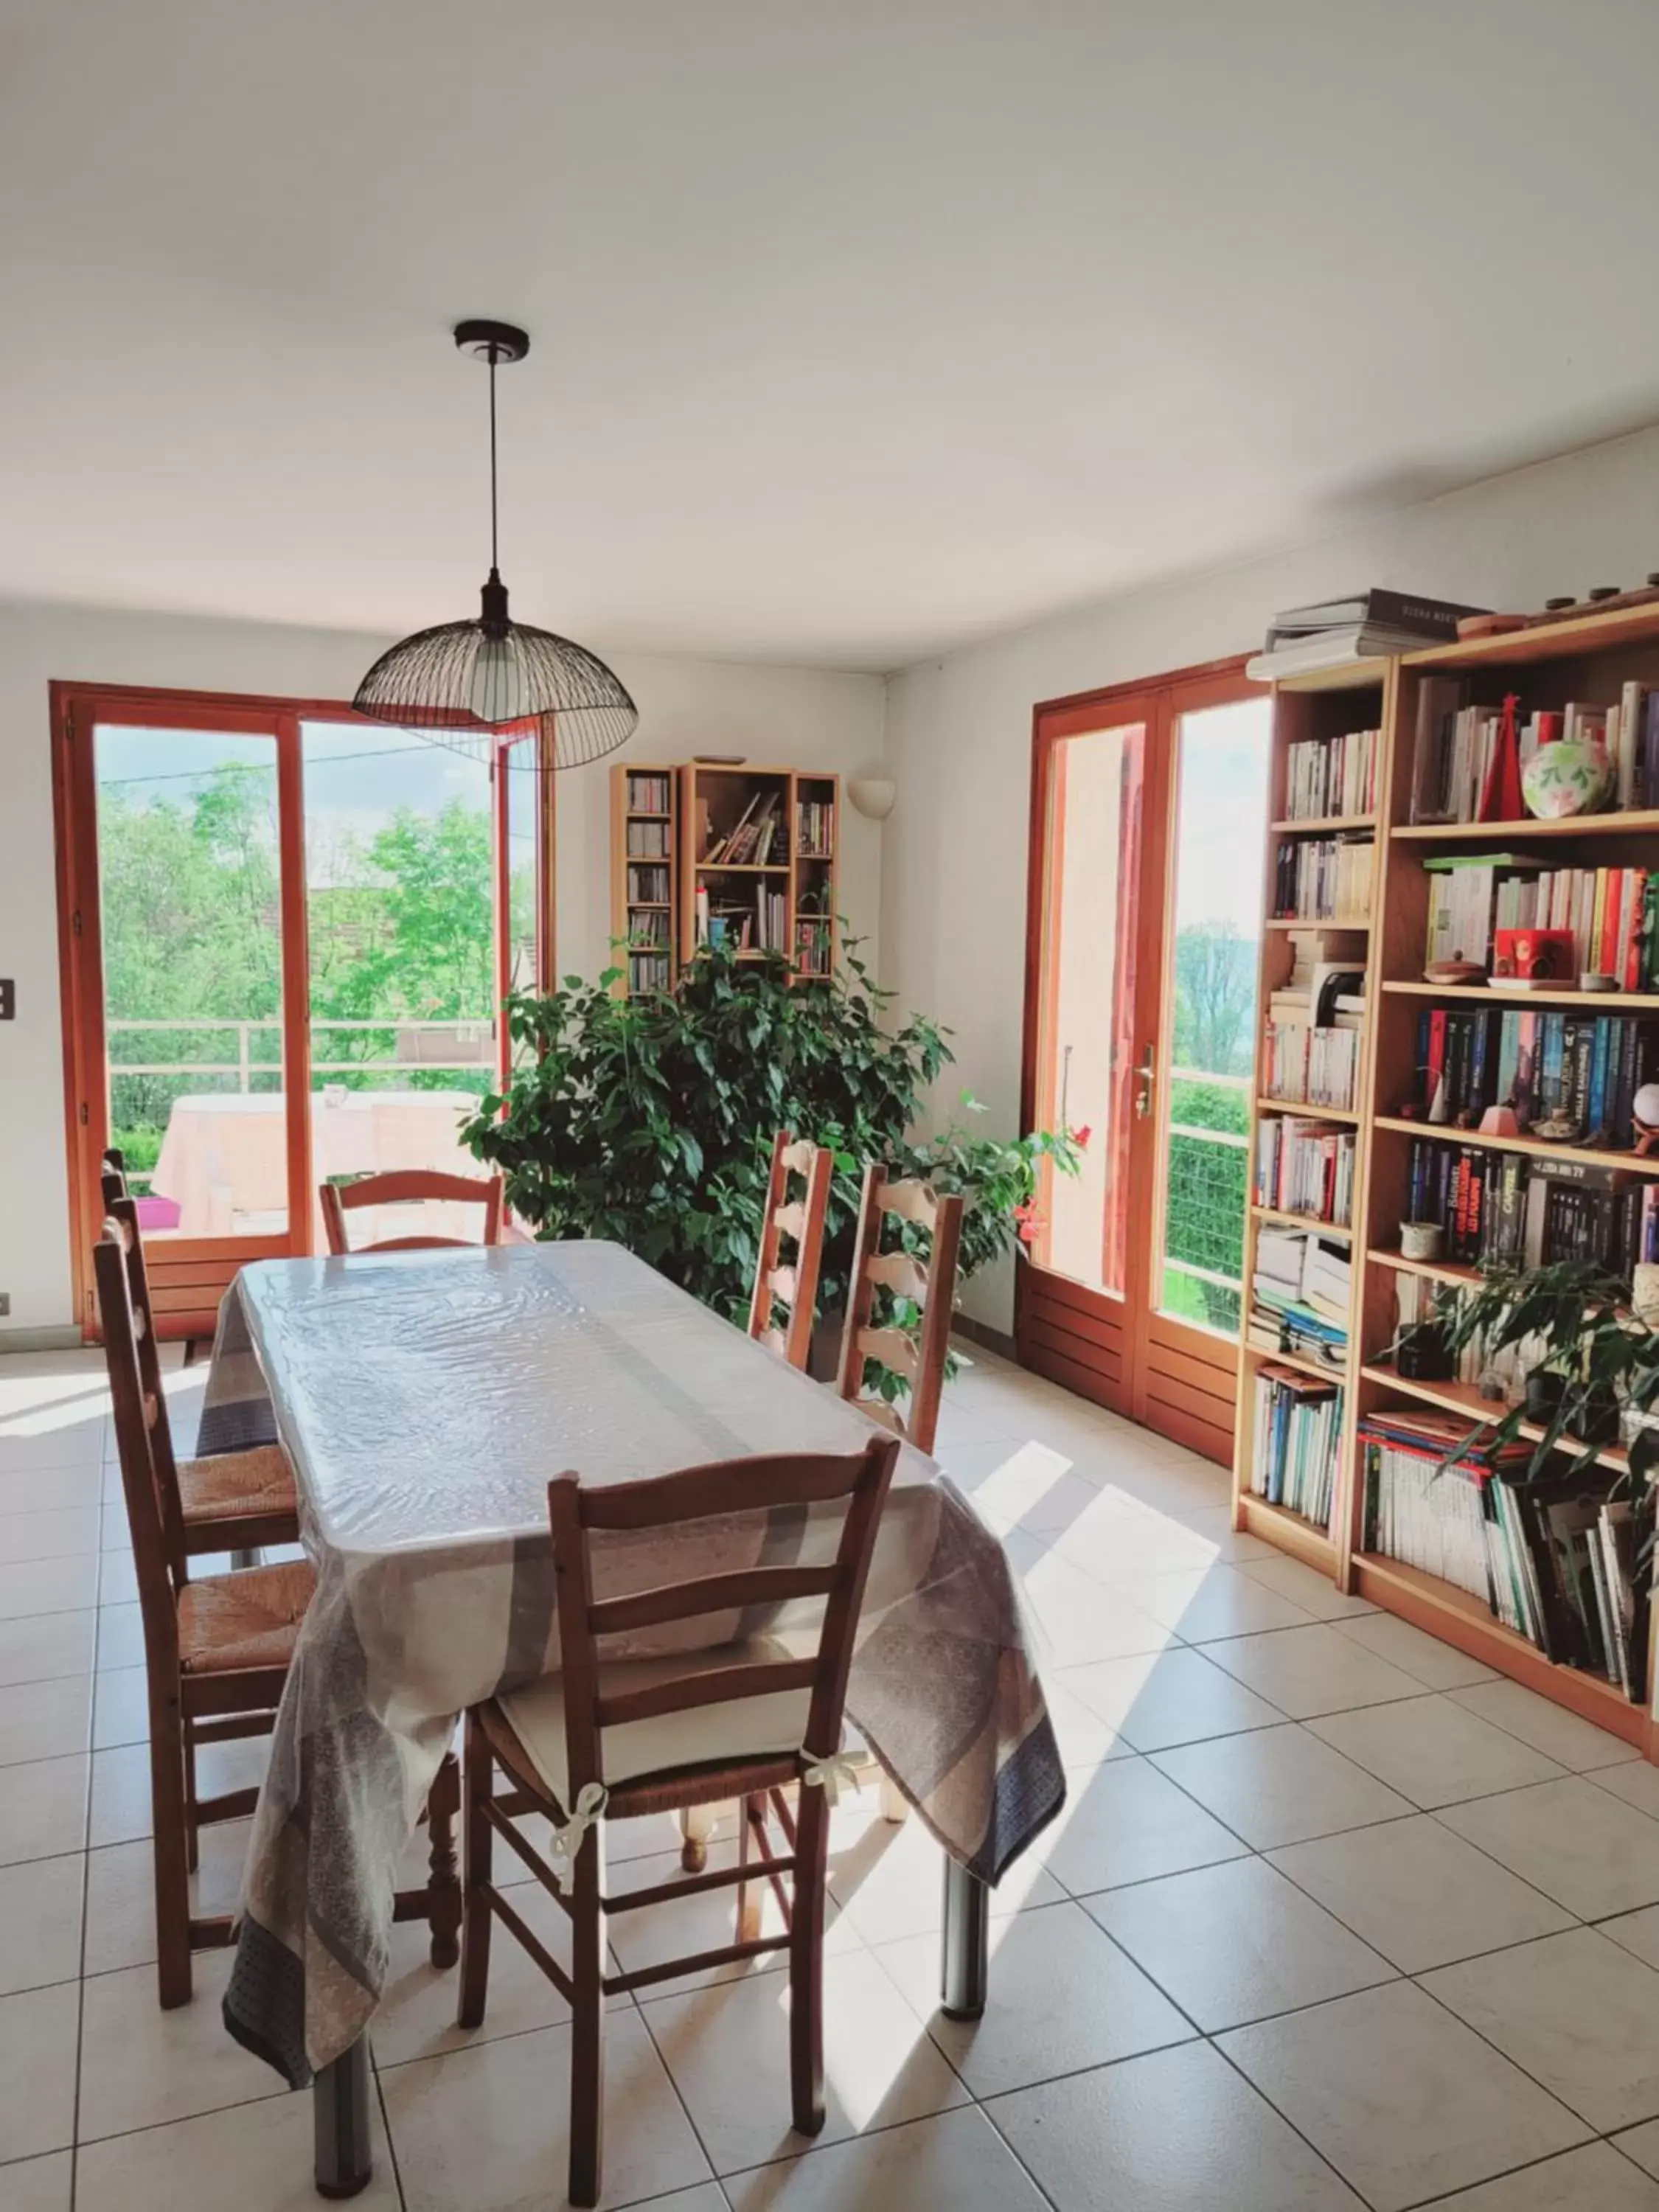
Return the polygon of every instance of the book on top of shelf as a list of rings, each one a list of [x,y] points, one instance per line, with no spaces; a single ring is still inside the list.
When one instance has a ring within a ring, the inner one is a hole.
[[[1382,586],[1374,586],[1349,596],[1281,611],[1273,617],[1267,635],[1269,648],[1276,639],[1372,623],[1411,634],[1418,641],[1455,641],[1460,619],[1491,611]]]

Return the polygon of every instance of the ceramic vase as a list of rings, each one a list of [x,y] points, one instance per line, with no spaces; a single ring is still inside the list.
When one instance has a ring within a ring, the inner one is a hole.
[[[1611,793],[1614,771],[1604,745],[1576,738],[1542,745],[1523,771],[1521,785],[1527,808],[1534,817],[1547,820],[1559,819],[1595,811]]]

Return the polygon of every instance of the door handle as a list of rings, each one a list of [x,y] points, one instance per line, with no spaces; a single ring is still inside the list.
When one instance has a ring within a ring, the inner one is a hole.
[[[1145,1118],[1152,1112],[1153,1091],[1156,1081],[1155,1046],[1149,1042],[1146,1048],[1146,1059],[1133,1071],[1138,1087],[1134,1101],[1133,1111],[1138,1118]]]

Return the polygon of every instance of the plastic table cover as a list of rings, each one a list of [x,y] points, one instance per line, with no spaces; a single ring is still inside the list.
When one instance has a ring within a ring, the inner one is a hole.
[[[221,1314],[198,1447],[204,1455],[278,1437],[295,1464],[305,1541],[319,1577],[279,1714],[250,1845],[236,1960],[224,2007],[230,2032],[299,2086],[351,2045],[371,2019],[386,1975],[395,1872],[461,1711],[557,1666],[545,1485],[568,1468],[591,1483],[634,1480],[715,1459],[773,1450],[856,1451],[871,1432],[866,1418],[732,1328],[618,1245],[574,1243],[256,1263],[236,1278]],[[1002,1547],[930,1459],[906,1446],[878,1540],[847,1698],[848,1715],[945,1850],[992,1883],[1064,1803],[1064,1776]],[[826,1557],[840,1528],[838,1511],[725,1516],[662,1538],[609,1537],[594,1561],[602,1595],[695,1572]],[[736,1619],[654,1630],[626,1654],[729,1640]]]

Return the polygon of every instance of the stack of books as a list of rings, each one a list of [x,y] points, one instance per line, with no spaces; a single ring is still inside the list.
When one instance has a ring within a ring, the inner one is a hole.
[[[1348,1336],[1350,1258],[1346,1247],[1322,1240],[1316,1233],[1263,1225],[1258,1235],[1247,1334],[1252,1346],[1271,1352],[1292,1352],[1334,1370],[1345,1366]]]
[[[1273,617],[1263,653],[1247,664],[1246,674],[1254,681],[1273,682],[1341,665],[1357,659],[1389,656],[1455,640],[1459,619],[1485,611],[1380,586],[1352,596],[1285,611]]]
[[[799,858],[828,859],[833,857],[834,805],[826,802],[805,800],[798,803],[796,849]]]
[[[738,823],[730,832],[710,842],[699,866],[759,866],[768,861],[782,830],[780,793],[757,792],[753,795]]]
[[[1468,1418],[1427,1409],[1390,1408],[1366,1417],[1358,1431],[1364,1487],[1364,1548],[1418,1568],[1483,1599],[1495,1616],[1557,1662],[1604,1675],[1639,1703],[1645,1686],[1649,1605],[1638,1597],[1638,1556],[1644,1531],[1631,1501],[1608,1498],[1611,1474],[1595,1486],[1570,1474],[1526,1479],[1533,1447],[1521,1441],[1497,1451],[1467,1447]]]
[[[626,826],[626,852],[629,857],[666,858],[669,854],[669,824],[665,819],[659,821],[629,820]]]
[[[665,774],[629,771],[627,782],[627,811],[631,814],[669,815],[672,808],[671,778]]]
[[[1487,702],[1468,701],[1467,682],[1462,678],[1432,676],[1423,680],[1418,696],[1413,823],[1473,823],[1487,817],[1488,787],[1501,733],[1501,709]],[[1595,741],[1604,745],[1614,771],[1615,785],[1605,805],[1608,811],[1659,806],[1659,692],[1632,681],[1623,685],[1619,700],[1606,704],[1581,701],[1529,712],[1516,722],[1518,765],[1522,772],[1544,745],[1559,739]]]
[[[1446,1232],[1446,1258],[1458,1265],[1474,1267],[1518,1262],[1533,1268],[1566,1260],[1586,1260],[1627,1282],[1638,1262],[1659,1260],[1659,1184],[1609,1164],[1491,1151],[1477,1143],[1451,1144],[1413,1138],[1407,1160],[1407,1218],[1414,1222],[1441,1223]]]
[[[1498,1005],[1449,1009],[1426,1006],[1419,1016],[1417,1099],[1430,1124],[1473,1127],[1494,1103],[1510,1106],[1522,1134],[1547,1125],[1553,1141],[1612,1151],[1629,1150],[1635,1142],[1633,1107],[1636,1093],[1659,1077],[1659,1019],[1644,1015],[1595,1015]]]
[[[1255,1432],[1250,1463],[1250,1489],[1273,1504],[1281,1504],[1328,1530],[1334,1498],[1335,1470],[1342,1420],[1343,1393],[1339,1384],[1308,1376],[1297,1370],[1264,1365],[1257,1372],[1255,1387]]]
[[[669,990],[671,982],[669,959],[665,954],[630,952],[629,956],[629,988],[632,994]]]
[[[1285,819],[1313,820],[1361,815],[1375,811],[1377,753],[1381,733],[1374,729],[1297,742],[1287,747]]]
[[[1278,918],[1338,922],[1366,920],[1370,902],[1375,845],[1370,834],[1349,834],[1320,838],[1284,838],[1279,842],[1276,853],[1273,912]]]
[[[1310,1216],[1340,1227],[1352,1222],[1356,1139],[1352,1131],[1334,1128],[1330,1124],[1288,1115],[1261,1116],[1257,1126],[1254,1202],[1261,1207]]]
[[[629,905],[641,904],[667,905],[671,899],[670,870],[665,866],[641,866],[630,865],[627,869],[628,898]]]

